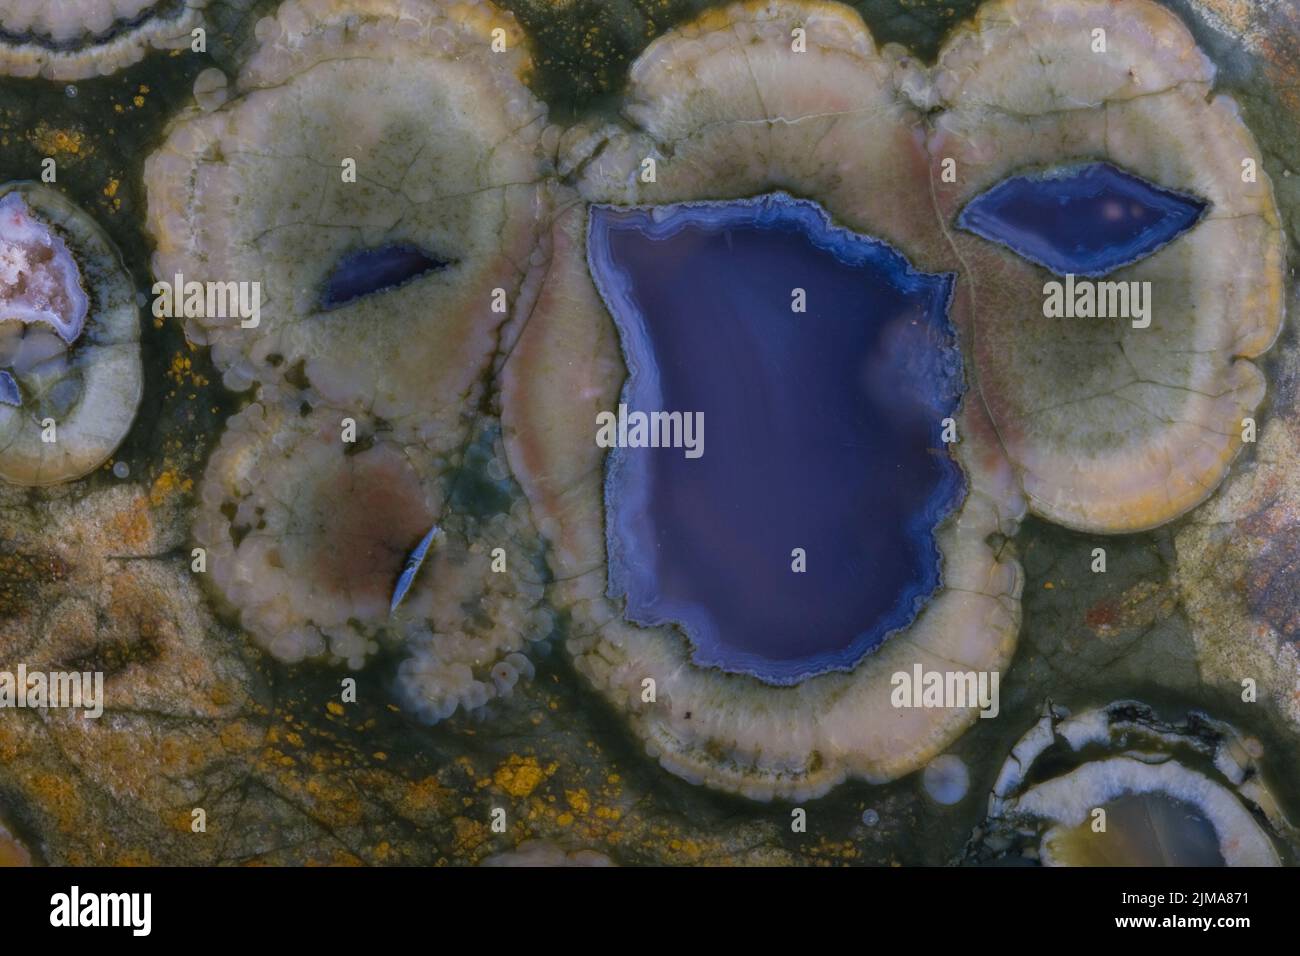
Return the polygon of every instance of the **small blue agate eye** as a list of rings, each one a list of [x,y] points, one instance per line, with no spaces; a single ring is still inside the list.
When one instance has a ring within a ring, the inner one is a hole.
[[[1064,167],[1040,174],[1010,177],[973,199],[958,216],[958,227],[1002,245],[1057,274],[1100,276],[1149,256],[1193,226],[1209,204],[1200,199],[1160,187],[1109,164],[1100,162]]]
[[[0,402],[14,406],[22,406],[21,393],[15,379],[8,371],[0,370]]]
[[[319,305],[324,311],[336,308],[364,296],[398,287],[416,278],[445,267],[451,263],[429,254],[415,244],[404,242],[383,245],[350,252],[340,258],[326,278]]]

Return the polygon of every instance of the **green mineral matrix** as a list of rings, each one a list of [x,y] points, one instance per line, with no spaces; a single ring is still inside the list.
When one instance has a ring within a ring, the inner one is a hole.
[[[1202,0],[556,3],[539,0],[0,0],[0,864],[804,864],[1293,865],[1297,860],[1300,644],[1298,351],[1284,328],[1299,179],[1286,165],[1300,127],[1300,16],[1290,5]],[[102,675],[102,694],[29,708],[27,676]]]

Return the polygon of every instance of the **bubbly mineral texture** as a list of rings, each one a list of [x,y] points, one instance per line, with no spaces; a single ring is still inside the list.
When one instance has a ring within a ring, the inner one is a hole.
[[[693,661],[787,685],[827,669],[849,669],[891,632],[908,626],[939,583],[934,528],[960,500],[962,473],[944,450],[941,421],[956,411],[961,389],[961,363],[946,318],[952,277],[918,274],[889,246],[832,227],[817,206],[778,194],[757,200],[624,211],[603,205],[592,208],[588,254],[593,276],[618,326],[630,374],[620,400],[621,420],[608,416],[608,444],[623,442],[609,456],[607,488],[611,597],[626,597],[626,618],[641,625],[679,624],[694,646]],[[736,276],[747,276],[743,293],[736,294]]]
[[[1130,700],[1074,716],[1048,704],[1041,719],[1016,745],[998,777],[990,797],[989,816],[966,849],[969,859],[983,862],[1002,857],[1027,855],[1049,865],[1167,866],[1255,866],[1280,864],[1275,838],[1295,834],[1265,782],[1260,760],[1263,751],[1258,741],[1241,736],[1232,726],[1197,713],[1176,724],[1159,719],[1149,707]],[[1097,827],[1098,811],[1104,812],[1105,827]]]
[[[115,247],[92,218],[50,187],[31,183],[13,183],[0,186],[0,479],[20,485],[48,485],[80,477],[106,461],[126,435],[135,418],[144,388],[139,343],[139,320],[134,285]]]
[[[401,700],[428,722],[445,719],[462,706],[472,710],[509,693],[520,678],[532,678],[533,667],[524,653],[531,643],[550,636],[555,622],[541,603],[545,578],[522,500],[510,507],[503,489],[469,489],[469,478],[452,479],[449,498],[427,455],[384,438],[369,422],[360,422],[356,446],[343,440],[339,419],[321,410],[308,415],[276,403],[254,403],[230,419],[205,475],[193,534],[206,553],[207,573],[250,635],[281,661],[324,658],[359,668],[382,643],[407,645],[409,656],[398,668],[397,689]],[[409,559],[437,519],[439,535],[396,606],[392,597]],[[490,437],[475,443],[469,457],[492,457]]]
[[[211,578],[227,600],[240,609],[242,624],[279,659],[292,661],[329,654],[359,667],[374,645],[376,631],[387,625],[391,594],[407,555],[432,525],[440,502],[422,481],[428,468],[400,447],[376,438],[363,422],[360,437],[365,449],[354,452],[343,441],[341,422],[321,411],[303,418],[294,411],[254,403],[230,420],[200,489],[201,509],[194,528],[197,541],[208,550]]]
[[[208,552],[211,582],[255,640],[284,662],[323,658],[359,667],[383,644],[408,646],[395,685],[401,700],[430,722],[506,694],[533,670],[522,650],[553,631],[552,617],[539,606],[544,586],[532,520],[495,452],[487,387],[504,324],[529,295],[530,261],[547,208],[549,166],[545,110],[523,84],[530,57],[513,18],[488,4],[413,0],[289,0],[256,26],[257,48],[220,98],[215,75],[195,87],[200,106],[181,115],[146,165],[149,228],[156,241],[155,278],[205,288],[240,282],[258,290],[258,316],[204,308],[183,316],[191,340],[208,344],[227,385],[239,391],[258,385],[257,399],[231,419],[201,486],[195,536]]]
[[[261,314],[256,326],[233,314],[188,316],[185,329],[193,341],[208,344],[228,386],[241,391],[255,382],[305,384],[316,402],[383,417],[398,436],[418,440],[445,454],[462,443],[503,323],[523,286],[545,203],[544,108],[520,81],[530,62],[522,35],[511,17],[485,3],[447,4],[421,0],[290,0],[257,25],[258,46],[233,83],[231,99],[214,111],[192,110],[179,116],[162,147],[145,163],[149,228],[157,243],[152,271],[161,281],[258,283]],[[492,52],[493,30],[501,30],[506,52]]]
[[[7,0],[0,0],[0,73],[23,77],[38,76],[58,80],[74,80],[110,74],[141,59],[151,49],[177,49],[191,46],[193,30],[203,22],[202,11],[209,0]]]
[[[933,122],[926,149],[935,165],[934,190],[943,219],[954,225],[1009,177],[1102,161],[1161,189],[1195,197],[1207,207],[1195,226],[1154,253],[1106,274],[1109,289],[1088,288],[1078,294],[1128,295],[1129,308],[1049,319],[1044,313],[1047,283],[1056,277],[1006,247],[954,228],[949,232],[973,298],[972,376],[1034,511],[1051,520],[1080,529],[1107,532],[1138,530],[1162,524],[1206,499],[1241,448],[1243,418],[1252,415],[1264,396],[1264,378],[1251,360],[1271,346],[1283,316],[1284,238],[1259,148],[1228,97],[1213,94],[1214,69],[1177,17],[1154,3],[1092,0],[1050,5],[1027,0],[997,0],[984,6],[945,43],[926,90],[941,112]],[[1074,200],[1080,221],[1106,218],[1111,199],[1099,192],[1093,199]],[[1060,179],[1039,180],[1037,189],[1059,197],[1079,189]],[[1137,295],[1145,296],[1146,317],[1131,313]]]
[[[958,216],[958,226],[1002,245],[1061,276],[1073,273],[1098,277],[1151,254],[1193,226],[1206,206],[1202,201],[1157,187],[1104,162],[1051,170],[1040,175],[1011,177],[971,201]]]
[[[954,453],[968,484],[964,502],[933,530],[943,569],[941,583],[912,622],[847,671],[821,673],[785,687],[693,664],[690,642],[674,626],[637,627],[605,593],[609,566],[602,528],[604,452],[594,439],[598,413],[616,411],[625,376],[617,331],[586,268],[587,211],[576,205],[558,217],[549,237],[549,267],[528,320],[511,330],[514,344],[502,373],[502,417],[511,464],[551,545],[552,599],[568,611],[571,650],[578,668],[628,716],[635,731],[664,766],[685,778],[762,799],[818,795],[849,776],[882,782],[923,766],[976,719],[977,705],[937,708],[893,706],[890,679],[900,671],[1001,670],[1010,660],[1019,623],[1020,568],[1007,541],[1024,511],[1019,491],[978,401],[966,400],[955,416],[959,438]],[[711,12],[653,42],[632,68],[623,128],[572,131],[562,145],[561,170],[575,170],[580,195],[595,204],[646,205],[738,199],[779,190],[815,198],[836,225],[889,243],[921,273],[946,273],[959,267],[934,217],[920,111],[897,96],[892,69],[851,9],[831,4],[750,3]],[[727,439],[709,425],[704,461]],[[793,29],[806,30],[807,51],[792,52]],[[745,298],[749,275],[732,285],[733,305]],[[848,498],[828,504],[827,514],[853,505]],[[904,334],[892,347],[916,355]],[[967,308],[959,288],[952,308]],[[832,420],[844,412],[834,405],[825,410]],[[754,441],[763,440],[759,414]]]
[[[497,698],[509,696],[518,682],[534,678],[530,646],[551,636],[555,628],[554,614],[543,602],[547,574],[526,505],[507,472],[495,426],[484,429],[467,452],[465,463],[452,481],[446,509],[451,513],[440,525],[438,537],[402,608],[408,657],[398,666],[397,689],[400,700],[423,720],[431,723],[447,718],[459,708],[474,710]]]
[[[4,754],[4,812],[33,856],[55,865],[135,865],[166,862],[212,863],[234,827],[243,788],[267,733],[258,705],[267,702],[266,689],[247,645],[216,620],[190,565],[180,496],[157,496],[143,483],[116,483],[106,488],[42,494],[25,507],[19,506],[22,490],[0,486],[0,548],[6,573],[0,611],[0,669],[12,673],[24,662],[30,672],[100,673],[102,716],[88,719],[81,708],[6,709],[0,722],[0,749]],[[209,840],[195,841],[190,827],[195,806],[207,809]],[[26,563],[42,569],[30,578],[11,572]],[[0,862],[9,853],[0,819]]]
[[[1259,702],[1278,714],[1293,733],[1300,733],[1300,580],[1300,474],[1294,465],[1300,460],[1300,350],[1288,342],[1276,371],[1276,385],[1269,416],[1259,424],[1257,452],[1235,470],[1218,494],[1177,529],[1175,536],[1177,560],[1175,576],[1196,648],[1198,672],[1203,683],[1239,695],[1248,677]]]
[[[256,287],[261,316],[185,309],[185,327],[236,390],[259,389],[224,436],[202,486],[195,535],[210,553],[210,578],[256,640],[284,660],[330,657],[358,666],[385,641],[405,647],[394,686],[405,704],[429,721],[490,702],[532,674],[526,644],[560,631],[579,671],[626,717],[651,754],[679,776],[760,799],[817,796],[847,777],[882,782],[930,765],[930,792],[957,801],[966,787],[951,760],[935,761],[992,701],[926,700],[909,682],[995,675],[1009,666],[1020,621],[1021,572],[1011,541],[1027,508],[1067,526],[1109,533],[1158,526],[1201,502],[1224,476],[1264,390],[1252,359],[1270,346],[1282,319],[1283,238],[1259,151],[1228,98],[1212,96],[1213,70],[1176,18],[1150,2],[994,0],[954,33],[931,69],[898,48],[879,49],[849,6],[758,0],[710,10],[653,41],[633,65],[618,122],[583,122],[560,135],[524,84],[530,57],[511,17],[486,4],[403,0],[289,0],[256,27],[256,47],[226,86],[208,75],[144,169],[157,280]],[[773,192],[808,198],[840,234],[877,239],[921,276],[957,276],[942,294],[964,361],[964,394],[928,307],[903,322],[821,325],[835,347],[814,363],[800,352],[828,285],[814,258],[792,257],[805,278],[751,267],[748,231],[733,228],[725,255],[697,228],[654,247],[678,203],[753,210]],[[756,370],[780,354],[801,369],[786,406],[765,409],[787,454],[745,440],[743,402],[777,389],[695,373],[702,358]],[[682,412],[681,448],[605,447],[599,422],[631,412]],[[789,347],[737,327],[720,353],[721,327],[686,322],[662,339],[655,315],[699,315],[762,320],[788,307]],[[872,500],[885,428],[899,429],[888,460],[932,481],[897,482],[898,505]],[[1169,781],[1138,781],[1159,815],[1165,798],[1197,807],[1199,832],[1232,824]],[[799,467],[816,492],[775,498],[758,524],[763,469],[793,485]],[[612,268],[624,266],[645,323],[620,313]],[[818,425],[852,425],[839,460]],[[409,578],[402,574],[433,526],[441,530]],[[661,283],[634,274],[648,244]],[[720,502],[728,478],[738,514],[689,502]],[[684,422],[705,412],[694,459]],[[1053,284],[1071,291],[1063,313],[1046,305]],[[500,464],[492,422],[498,408],[509,472]],[[636,223],[617,249],[610,222]],[[702,251],[677,260],[680,239]],[[1062,214],[1028,215],[1045,200]],[[850,395],[873,413],[854,418]]]
[[[846,673],[811,675],[782,688],[699,665],[725,659],[691,652],[699,627],[681,614],[644,613],[624,562],[653,560],[623,545],[622,520],[655,521],[654,498],[620,500],[621,450],[603,487],[604,448],[592,440],[593,421],[618,409],[626,373],[633,393],[655,341],[620,342],[584,263],[588,212],[575,207],[557,218],[548,239],[549,265],[535,308],[507,334],[515,343],[503,370],[502,413],[511,461],[551,547],[555,600],[569,610],[576,665],[629,716],[651,753],[680,775],[758,797],[818,794],[846,776],[885,780],[927,764],[970,722],[973,710],[916,708],[890,703],[890,676],[913,667],[941,672],[998,670],[1007,663],[1019,621],[1020,571],[1007,541],[1026,508],[1071,527],[1111,533],[1149,528],[1179,516],[1210,494],[1241,447],[1243,422],[1263,399],[1263,377],[1250,361],[1270,346],[1282,318],[1283,236],[1260,154],[1230,98],[1212,96],[1213,69],[1177,18],[1152,2],[993,0],[953,34],[930,69],[897,48],[878,49],[856,15],[843,5],[754,1],[712,10],[655,40],[632,66],[620,123],[575,126],[561,139],[558,164],[587,202],[612,206],[647,207],[649,217],[672,218],[665,205],[746,199],[779,190],[816,199],[836,225],[886,242],[924,273],[956,273],[950,315],[966,359],[968,390],[958,413],[955,458],[970,486],[965,502],[936,528],[942,579],[914,620]],[[656,580],[655,601],[713,585],[728,569],[686,571],[679,560]],[[732,284],[738,302],[765,280],[761,269]],[[674,260],[657,268],[668,288],[689,265]],[[664,456],[679,486],[693,462]],[[723,435],[709,427],[704,462]],[[785,516],[778,507],[767,519],[777,535]],[[742,568],[763,559],[760,549],[739,558]],[[600,532],[609,505],[609,548]]]
[[[80,285],[80,271],[74,258],[58,234],[34,217],[20,191],[9,191],[0,201],[0,314],[7,320],[15,320],[25,324],[42,323],[53,329],[69,345],[81,334],[90,302]]]

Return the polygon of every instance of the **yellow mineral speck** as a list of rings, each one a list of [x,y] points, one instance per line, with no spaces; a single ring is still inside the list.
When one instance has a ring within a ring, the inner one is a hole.
[[[466,856],[480,845],[489,839],[490,833],[483,823],[463,817],[457,817],[453,822],[455,833],[453,851],[456,855],[462,857]]]
[[[193,482],[191,478],[179,476],[175,471],[168,469],[159,474],[150,489],[149,498],[151,504],[156,507],[160,505],[176,492],[189,492],[192,488]]]
[[[31,139],[38,149],[45,154],[55,156],[62,155],[79,156],[82,152],[84,137],[80,131],[54,128],[42,122],[32,132]]]
[[[534,756],[522,757],[512,754],[496,771],[493,778],[495,784],[511,796],[519,798],[529,796],[549,775],[548,771],[542,768]]]
[[[344,712],[342,704],[336,701],[331,701],[327,703],[326,708],[329,713],[334,716],[342,716]]]
[[[259,736],[255,725],[242,721],[237,721],[226,726],[220,731],[219,740],[224,750],[230,753],[235,753],[252,749],[259,741]]]
[[[564,827],[569,827],[574,821],[574,817],[572,813],[565,812],[558,815],[556,819],[557,824]]]
[[[1049,581],[1044,583],[1043,588],[1049,590],[1054,589],[1054,584]]]
[[[577,813],[584,814],[590,811],[590,801],[586,789],[580,789],[578,790],[565,790],[565,796],[566,800],[571,809]]]
[[[120,185],[120,181],[115,178],[110,178],[103,190],[104,195],[110,198],[115,197]]]
[[[688,840],[683,843],[681,848],[684,855],[691,860],[698,860],[703,854],[703,849],[700,844],[693,840]]]

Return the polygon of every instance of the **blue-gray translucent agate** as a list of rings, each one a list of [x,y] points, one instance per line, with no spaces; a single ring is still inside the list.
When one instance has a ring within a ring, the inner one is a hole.
[[[394,613],[408,592],[414,580],[426,558],[434,539],[440,532],[439,527],[435,525],[428,531],[408,557],[395,587],[390,603],[390,614]]]
[[[1193,226],[1208,206],[1204,201],[1153,184],[1109,164],[1101,162],[1064,167],[1040,174],[1009,177],[972,200],[957,218],[958,227],[1002,245],[1059,275],[1100,276],[1149,256]]]
[[[607,457],[606,508],[610,595],[626,598],[626,617],[637,624],[678,624],[693,644],[695,662],[785,685],[828,670],[851,668],[893,631],[909,624],[940,583],[940,559],[933,531],[964,496],[965,477],[942,443],[942,420],[954,412],[963,388],[960,356],[946,314],[954,276],[919,273],[888,244],[832,226],[818,205],[777,194],[751,200],[641,208],[591,207],[588,267],[618,326],[629,374],[620,399],[630,410],[704,412],[703,457],[689,459],[681,448],[617,448]],[[792,571],[794,548],[806,553],[806,572]],[[795,289],[805,290],[806,312],[793,311]]]
[[[320,300],[321,308],[326,310],[338,307],[363,296],[397,287],[417,277],[444,267],[447,263],[430,255],[412,243],[393,243],[349,252],[340,258],[326,278]]]
[[[0,370],[0,402],[14,406],[21,406],[22,402],[20,389],[12,374],[4,370]]]

